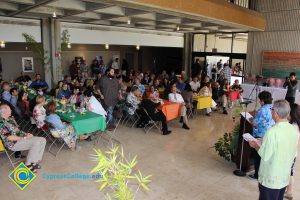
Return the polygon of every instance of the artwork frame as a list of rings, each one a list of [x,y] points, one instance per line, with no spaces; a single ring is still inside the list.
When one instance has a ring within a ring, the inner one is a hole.
[[[22,57],[22,66],[23,72],[34,72],[34,68],[33,57]]]

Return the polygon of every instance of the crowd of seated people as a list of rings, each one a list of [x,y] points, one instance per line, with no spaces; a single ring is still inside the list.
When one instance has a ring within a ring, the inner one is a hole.
[[[11,110],[13,116],[28,119],[33,118],[38,129],[47,129],[45,122],[51,123],[54,129],[59,132],[60,137],[68,142],[70,149],[75,150],[76,144],[75,130],[69,125],[62,122],[58,115],[55,114],[56,109],[55,102],[50,101],[46,107],[45,95],[51,95],[61,100],[74,104],[78,107],[84,107],[85,109],[98,114],[106,118],[108,130],[113,130],[116,125],[116,118],[114,113],[117,109],[117,105],[121,102],[125,102],[131,107],[127,109],[129,115],[136,113],[141,116],[137,126],[141,128],[145,126],[149,121],[143,111],[146,111],[151,118],[162,123],[162,131],[165,136],[171,133],[168,127],[166,117],[158,107],[163,103],[162,99],[172,102],[180,104],[180,120],[183,128],[189,130],[187,111],[194,111],[198,104],[193,98],[194,93],[201,96],[211,96],[218,105],[223,107],[223,113],[227,115],[228,99],[228,92],[235,91],[243,92],[237,80],[231,88],[227,80],[216,82],[202,72],[203,76],[187,77],[184,71],[177,75],[173,70],[169,75],[164,69],[160,74],[156,74],[148,72],[141,73],[129,68],[124,60],[121,69],[114,63],[114,67],[108,67],[103,64],[103,60],[94,60],[90,68],[83,62],[79,64],[74,61],[70,67],[71,75],[67,75],[50,90],[47,82],[38,73],[31,81],[31,77],[23,73],[12,82],[1,81],[1,87],[2,91],[1,96],[1,103],[8,105]],[[30,99],[27,89],[35,90],[36,98]],[[209,116],[211,112],[211,108],[207,108],[205,113]],[[212,107],[216,107],[214,102]]]

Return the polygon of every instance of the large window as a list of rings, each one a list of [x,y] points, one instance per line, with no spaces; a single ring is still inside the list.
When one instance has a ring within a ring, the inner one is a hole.
[[[193,51],[196,52],[204,52],[205,50],[204,51],[205,45],[205,34],[194,34],[193,47]]]
[[[204,52],[223,53],[236,53],[245,54],[247,53],[248,33],[215,33],[211,34],[194,34],[193,47],[193,52]]]
[[[232,34],[217,33],[215,34],[207,34],[207,45],[206,52],[218,52],[227,53],[231,53],[232,38]]]
[[[233,52],[231,53],[247,53],[248,34],[249,33],[236,33],[234,34],[233,35]]]

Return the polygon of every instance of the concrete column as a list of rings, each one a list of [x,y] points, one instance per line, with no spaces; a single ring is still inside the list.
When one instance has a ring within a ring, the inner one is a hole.
[[[50,28],[50,19],[42,19],[41,23],[42,41],[43,46],[45,51],[45,56],[49,57],[48,58],[47,63],[43,66],[44,68],[44,78],[45,80],[48,84],[51,89],[52,87],[52,75],[51,77],[52,66],[51,41],[51,36],[50,38],[51,33]]]
[[[49,61],[44,67],[45,75],[45,79],[51,89],[53,87],[53,83],[57,83],[61,78],[62,77],[61,72],[61,59],[60,55],[61,51],[61,37],[60,24],[59,20],[52,19],[48,18],[50,19],[42,19],[42,41],[44,49],[46,53],[47,57],[49,57]]]
[[[191,75],[191,68],[192,62],[191,64],[192,56],[192,50],[193,34],[191,33],[185,33],[184,36],[184,41],[183,58],[183,64],[182,71],[183,69],[186,73],[188,77],[189,76]]]

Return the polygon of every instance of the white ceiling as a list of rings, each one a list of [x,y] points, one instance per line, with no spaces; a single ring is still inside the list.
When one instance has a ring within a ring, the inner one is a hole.
[[[146,29],[173,32],[175,31],[180,32],[243,32],[249,30],[227,26],[221,23],[214,22],[209,19],[185,15],[180,13],[166,13],[166,11],[151,8],[139,7],[133,6],[129,4],[124,4],[120,5],[118,1],[108,0],[29,0],[1,0],[0,5],[0,16],[40,19],[52,17],[54,11],[59,19],[64,22],[73,22],[87,24],[107,25],[111,26],[137,28],[138,29]],[[179,31],[176,29],[179,25]],[[130,24],[127,23],[130,19]]]

